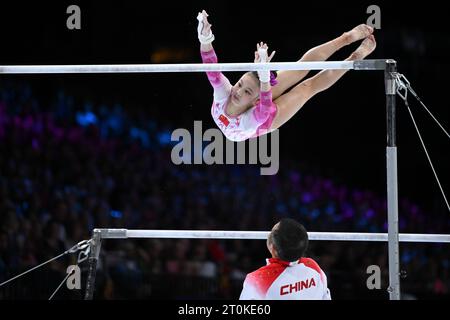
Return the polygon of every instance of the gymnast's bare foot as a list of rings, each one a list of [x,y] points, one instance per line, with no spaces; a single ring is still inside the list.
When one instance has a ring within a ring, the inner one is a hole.
[[[359,60],[363,59],[376,49],[376,43],[375,38],[372,34],[365,39],[357,49],[353,52],[351,56],[351,60]]]
[[[343,35],[344,41],[347,45],[352,43],[366,38],[373,33],[374,29],[370,26],[365,24],[360,24],[354,28],[350,31],[344,33]]]

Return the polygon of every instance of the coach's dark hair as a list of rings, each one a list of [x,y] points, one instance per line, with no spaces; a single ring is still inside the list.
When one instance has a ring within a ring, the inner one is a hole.
[[[277,253],[278,257],[282,260],[291,262],[300,259],[305,253],[307,249],[308,245],[308,235],[306,230],[303,225],[296,221],[288,218],[283,218],[279,223],[278,227],[270,233],[270,237],[271,237],[270,241],[273,245]]]

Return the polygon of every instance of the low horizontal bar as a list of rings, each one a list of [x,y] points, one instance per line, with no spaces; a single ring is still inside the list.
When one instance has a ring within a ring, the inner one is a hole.
[[[63,74],[92,73],[156,73],[179,72],[195,72],[218,71],[248,71],[271,70],[312,70],[335,69],[355,69],[356,64],[360,70],[379,70],[380,66],[385,60],[365,60],[361,61],[326,61],[304,62],[285,62],[263,63],[259,64],[255,63],[217,63],[205,64],[201,63],[183,64],[129,64],[95,65],[8,65],[0,66],[0,74]]]
[[[150,238],[171,238],[194,239],[237,239],[260,240],[266,240],[269,232],[265,231],[220,231],[188,230],[139,230],[117,229],[95,229],[94,232],[99,232],[103,239]],[[335,232],[308,232],[309,240],[338,241],[371,241],[388,242],[388,237],[387,233],[357,233]],[[450,243],[450,234],[411,234],[406,233],[398,235],[400,242],[423,242]]]

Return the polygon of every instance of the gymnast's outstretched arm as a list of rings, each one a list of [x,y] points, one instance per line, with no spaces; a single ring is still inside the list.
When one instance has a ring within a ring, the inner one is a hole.
[[[208,15],[204,9],[202,12],[198,14],[197,19],[199,21],[198,26],[198,38],[200,42],[200,47],[201,55],[203,63],[217,63],[218,59],[212,45],[212,41],[214,40],[214,36],[211,30],[211,25],[207,19]],[[214,89],[214,95],[215,99],[224,99],[228,97],[231,85],[228,79],[224,76],[222,72],[215,71],[211,71],[206,73],[210,83]]]
[[[201,51],[204,52],[208,52],[212,50],[213,50],[212,41],[214,40],[214,36],[211,30],[211,25],[208,20],[208,15],[204,9],[201,13],[199,13],[197,18],[199,22],[198,29],[198,34],[199,40],[201,44]]]

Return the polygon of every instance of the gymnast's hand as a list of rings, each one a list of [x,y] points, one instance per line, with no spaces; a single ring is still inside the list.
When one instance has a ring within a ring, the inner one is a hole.
[[[214,36],[211,30],[211,25],[208,20],[208,15],[204,9],[203,11],[198,13],[197,20],[199,21],[198,24],[198,30],[197,28],[199,41],[203,44],[209,44],[214,40]]]
[[[268,47],[266,43],[261,42],[257,44],[257,51],[255,51],[255,57],[254,62],[257,63],[266,63],[270,62],[273,57],[275,53],[275,51],[274,50],[270,56],[268,56]],[[258,71],[258,76],[260,81],[264,83],[266,83],[270,81],[270,72],[271,71],[268,70],[264,71]]]
[[[254,62],[257,63],[266,63],[270,62],[276,52],[274,50],[270,56],[268,56],[268,47],[266,43],[261,42],[257,44],[257,51],[255,51],[255,58]]]

